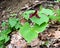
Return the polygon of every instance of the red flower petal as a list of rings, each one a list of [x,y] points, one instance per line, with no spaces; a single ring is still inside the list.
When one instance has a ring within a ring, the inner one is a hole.
[[[38,18],[40,18],[37,13],[37,10],[34,10],[36,11],[32,14],[30,14],[29,18],[32,18],[34,16]]]

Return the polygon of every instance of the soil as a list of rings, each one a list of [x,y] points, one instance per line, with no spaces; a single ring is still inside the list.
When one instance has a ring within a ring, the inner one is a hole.
[[[47,28],[44,32],[39,34],[38,38],[37,38],[29,44],[24,40],[18,31],[15,31],[11,33],[11,39],[10,43],[5,47],[8,48],[60,48],[60,23],[52,21],[51,20],[51,24],[50,24],[48,28],[47,26]],[[0,33],[2,29],[3,31],[3,29],[1,25],[3,21],[8,22],[8,18],[12,16],[9,16],[10,14],[15,13],[17,14],[17,17],[21,19],[23,17],[20,16],[22,12],[23,12],[30,9],[35,9],[33,10],[38,9],[39,9],[40,4],[41,5],[45,8],[51,8],[51,7],[57,10],[58,9],[60,9],[60,3],[55,2],[52,0],[1,0],[0,3]],[[24,23],[25,20],[21,21]]]

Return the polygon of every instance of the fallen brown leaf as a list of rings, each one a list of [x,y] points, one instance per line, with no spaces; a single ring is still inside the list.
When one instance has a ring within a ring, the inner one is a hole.
[[[60,38],[60,31],[55,31],[54,35],[56,39]]]

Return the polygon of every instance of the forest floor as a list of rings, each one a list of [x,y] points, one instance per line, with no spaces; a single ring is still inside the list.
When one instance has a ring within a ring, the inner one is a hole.
[[[39,34],[38,38],[37,38],[29,44],[20,36],[19,32],[15,31],[12,33],[11,34],[11,39],[10,43],[5,47],[8,48],[60,48],[60,23],[56,22],[56,23],[52,21],[50,22],[53,23],[49,25],[49,29],[48,27],[44,32]],[[5,0],[3,1],[1,1],[0,4],[0,33],[2,29],[3,30],[3,28],[1,26],[1,25],[3,21],[7,22],[9,17],[11,17],[8,15],[15,13],[17,14],[17,17],[21,19],[23,17],[20,17],[21,13],[25,11],[30,9],[34,9],[34,10],[38,8],[39,8],[40,4],[41,5],[45,8],[50,8],[51,7],[55,9],[59,9],[60,7],[60,3],[59,3],[52,1],[46,1],[48,0],[44,1],[46,0],[40,1],[35,0],[37,1],[34,0],[11,0],[13,1],[9,0],[10,1],[6,0],[8,1]]]

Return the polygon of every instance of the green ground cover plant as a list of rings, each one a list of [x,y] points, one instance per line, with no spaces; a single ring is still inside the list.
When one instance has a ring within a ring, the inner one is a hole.
[[[21,16],[22,16],[28,21],[24,23],[26,24],[22,25],[18,18],[14,17],[13,18],[9,18],[8,23],[4,22],[2,23],[2,27],[5,27],[7,24],[8,28],[1,31],[0,34],[0,48],[5,48],[5,46],[4,46],[10,39],[10,35],[9,34],[14,31],[17,30],[19,31],[22,36],[27,42],[27,43],[31,43],[34,39],[38,37],[38,33],[40,33],[45,32],[43,31],[47,29],[45,28],[47,28],[49,24],[49,20],[52,20],[60,22],[60,8],[59,10],[55,10],[42,8],[42,9],[38,11],[39,10],[28,10],[24,12]],[[15,14],[11,15],[13,14],[10,15],[13,16],[17,14]],[[30,20],[31,23],[27,22]],[[30,24],[33,23],[33,25]]]

